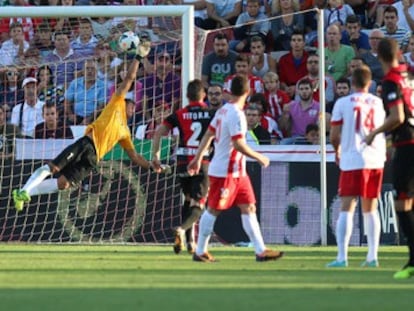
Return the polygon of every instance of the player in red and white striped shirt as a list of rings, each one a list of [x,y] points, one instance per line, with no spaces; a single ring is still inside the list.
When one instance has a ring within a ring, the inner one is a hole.
[[[201,142],[195,157],[189,164],[188,169],[191,174],[198,172],[201,166],[202,156],[208,148],[214,137],[215,154],[210,164],[208,173],[210,182],[210,188],[208,196],[208,210],[200,217],[199,233],[196,252],[193,256],[193,261],[211,262],[216,260],[207,252],[208,243],[213,230],[215,221],[220,212],[236,205],[240,208],[243,228],[254,246],[257,261],[275,260],[281,257],[284,253],[266,249],[260,229],[256,214],[255,197],[249,176],[246,173],[246,156],[256,160],[264,167],[269,166],[269,159],[261,154],[251,149],[246,143],[245,136],[247,129],[247,124],[243,109],[249,93],[248,81],[245,76],[238,76],[233,79],[231,89],[233,100],[220,108],[216,113],[210,125]]]

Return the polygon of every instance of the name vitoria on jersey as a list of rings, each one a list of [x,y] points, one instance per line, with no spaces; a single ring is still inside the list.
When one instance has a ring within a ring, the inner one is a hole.
[[[179,144],[176,152],[177,156],[177,161],[181,163],[184,162],[188,162],[193,158],[197,151],[200,142],[209,125],[212,115],[207,105],[203,103],[192,102],[186,107],[178,110],[166,118],[163,123],[165,125],[171,129],[175,127],[179,128]]]

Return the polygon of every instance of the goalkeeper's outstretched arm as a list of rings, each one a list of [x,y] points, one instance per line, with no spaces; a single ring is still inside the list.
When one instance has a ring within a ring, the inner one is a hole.
[[[143,58],[145,58],[149,53],[151,49],[151,42],[147,40],[144,41],[143,40],[139,46],[138,46],[136,51],[136,55],[129,67],[126,75],[125,78],[119,86],[116,91],[117,96],[124,94],[126,94],[137,77],[137,73],[139,66],[139,65]]]

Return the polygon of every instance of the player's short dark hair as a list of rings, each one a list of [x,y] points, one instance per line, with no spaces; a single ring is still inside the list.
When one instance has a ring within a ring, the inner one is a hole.
[[[360,18],[356,15],[348,15],[346,19],[345,24],[353,24],[358,23],[360,25],[361,23]]]
[[[311,80],[307,78],[305,78],[301,79],[298,83],[298,87],[300,87],[302,85],[309,85],[312,90],[312,84]]]
[[[260,104],[262,107],[262,112],[265,113],[269,110],[269,105],[264,94],[262,93],[256,93],[252,95],[251,95],[249,99],[249,103],[251,103]]]
[[[336,81],[336,85],[341,84],[347,84],[348,88],[351,88],[350,80],[348,78],[344,77],[341,78]]]
[[[319,127],[318,124],[312,123],[311,123],[307,125],[305,131],[306,135],[307,134],[312,131],[319,131]]]
[[[372,75],[371,71],[369,67],[365,65],[364,65],[359,68],[355,69],[355,70],[352,75],[352,84],[357,88],[363,88],[367,87],[372,79]]]
[[[228,38],[225,33],[220,32],[218,33],[214,36],[214,40],[213,41],[219,40],[223,40],[223,39],[227,41],[228,41]]]
[[[378,58],[386,63],[390,63],[394,61],[394,59],[398,58],[399,50],[398,42],[394,39],[389,37],[386,37],[381,39],[378,45]]]
[[[43,112],[47,109],[51,108],[55,108],[57,113],[58,111],[57,106],[55,102],[50,101],[46,101],[42,108],[42,112]]]
[[[135,106],[136,105],[135,101],[129,98],[125,98],[125,103],[128,104],[133,104]]]
[[[387,6],[384,10],[384,13],[383,13],[385,16],[385,13],[395,13],[398,18],[398,10],[392,5]]]
[[[247,92],[249,91],[249,85],[247,77],[239,75],[236,75],[233,79],[231,83],[231,87],[230,89],[231,93],[235,96],[241,96]]]
[[[195,80],[190,81],[187,86],[187,98],[191,101],[198,101],[202,100],[203,96],[204,88],[202,81],[198,79],[193,79]]]

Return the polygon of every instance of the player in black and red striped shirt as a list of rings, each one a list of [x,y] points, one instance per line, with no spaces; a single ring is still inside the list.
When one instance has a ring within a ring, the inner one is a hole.
[[[160,141],[161,137],[167,135],[169,131],[176,127],[179,129],[179,141],[177,151],[177,173],[180,178],[181,188],[185,198],[184,204],[182,208],[182,224],[178,227],[174,229],[174,252],[178,254],[185,247],[184,240],[186,234],[187,249],[190,254],[194,252],[193,226],[200,216],[204,207],[209,186],[207,174],[207,169],[210,155],[206,154],[203,161],[203,168],[198,175],[189,176],[187,172],[187,165],[194,157],[196,153],[201,139],[206,131],[212,117],[212,112],[203,101],[206,95],[201,80],[196,79],[188,83],[186,95],[189,101],[189,105],[176,111],[167,117],[157,129],[153,138],[153,153],[152,164],[156,170],[160,165]]]

